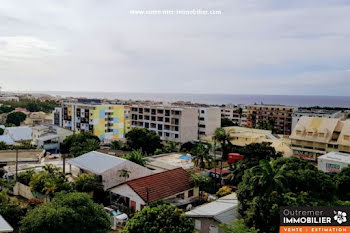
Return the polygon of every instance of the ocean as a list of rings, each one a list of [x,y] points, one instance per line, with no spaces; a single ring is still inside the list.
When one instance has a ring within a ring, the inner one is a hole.
[[[129,100],[147,100],[168,102],[183,101],[190,101],[196,103],[219,105],[224,104],[242,104],[246,105],[253,104],[275,104],[301,107],[300,106],[310,107],[312,106],[329,107],[350,107],[350,96],[312,96],[290,95],[250,95],[246,94],[244,95],[222,94],[181,94],[151,93],[143,93],[101,92],[75,92],[53,91],[44,93],[52,95],[66,97],[76,97],[99,98]]]

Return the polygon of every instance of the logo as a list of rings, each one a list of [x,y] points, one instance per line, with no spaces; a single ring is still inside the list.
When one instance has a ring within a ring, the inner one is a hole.
[[[334,211],[335,217],[334,215],[334,220],[338,222],[340,224],[347,222],[347,220],[346,216],[347,216],[346,212],[338,211]]]

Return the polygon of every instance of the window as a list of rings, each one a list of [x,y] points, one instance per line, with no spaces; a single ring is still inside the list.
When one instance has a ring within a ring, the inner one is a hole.
[[[194,194],[193,189],[192,189],[188,191],[188,197],[192,197]]]
[[[201,221],[196,219],[195,222],[195,229],[200,231],[201,229]]]
[[[344,135],[344,140],[350,140],[350,136],[348,135]]]
[[[176,196],[178,198],[184,199],[185,198],[184,193],[181,193]]]

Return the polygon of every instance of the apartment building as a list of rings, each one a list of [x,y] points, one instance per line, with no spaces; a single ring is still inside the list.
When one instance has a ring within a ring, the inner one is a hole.
[[[131,127],[140,127],[155,131],[159,135],[162,140],[180,142],[185,142],[199,139],[203,135],[212,134],[216,128],[220,127],[220,108],[205,108],[199,107],[177,106],[155,105],[131,105]]]
[[[198,110],[199,114],[199,118],[198,127],[199,128],[198,133],[198,139],[202,138],[201,137],[214,134],[215,130],[221,126],[220,109],[221,108],[211,107],[200,107]]]
[[[235,124],[239,126],[246,126],[247,124],[247,114],[248,112],[247,107],[243,106],[233,107],[235,106],[224,106],[226,107],[221,107],[221,118],[225,118],[229,119]]]
[[[338,110],[321,109],[309,108],[300,108],[292,114],[292,129],[293,131],[295,127],[302,116],[314,117],[327,118],[332,118],[341,119],[341,120],[345,119],[345,115],[342,111]]]
[[[114,140],[123,139],[126,132],[130,129],[127,111],[128,111],[128,107],[121,105],[97,104],[71,103],[63,103],[61,108],[56,108],[54,111],[54,124],[73,131],[76,132],[90,132],[99,137],[101,141],[108,142]]]
[[[331,118],[327,118],[311,117],[302,116],[297,124],[290,137],[291,141],[291,147],[295,156],[309,160],[316,161],[318,157],[327,153],[332,152],[350,153],[350,120],[343,121],[338,119]]]
[[[277,134],[290,135],[292,130],[292,114],[296,109],[295,107],[275,105],[248,105],[247,124],[248,127],[254,127],[254,128],[258,126],[264,122],[269,122],[271,119],[274,123],[274,133]]]

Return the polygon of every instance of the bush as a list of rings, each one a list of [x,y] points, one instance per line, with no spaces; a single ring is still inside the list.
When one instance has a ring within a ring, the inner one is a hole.
[[[220,188],[216,194],[218,197],[222,197],[228,195],[232,193],[232,189],[231,188],[227,186],[224,186]]]

